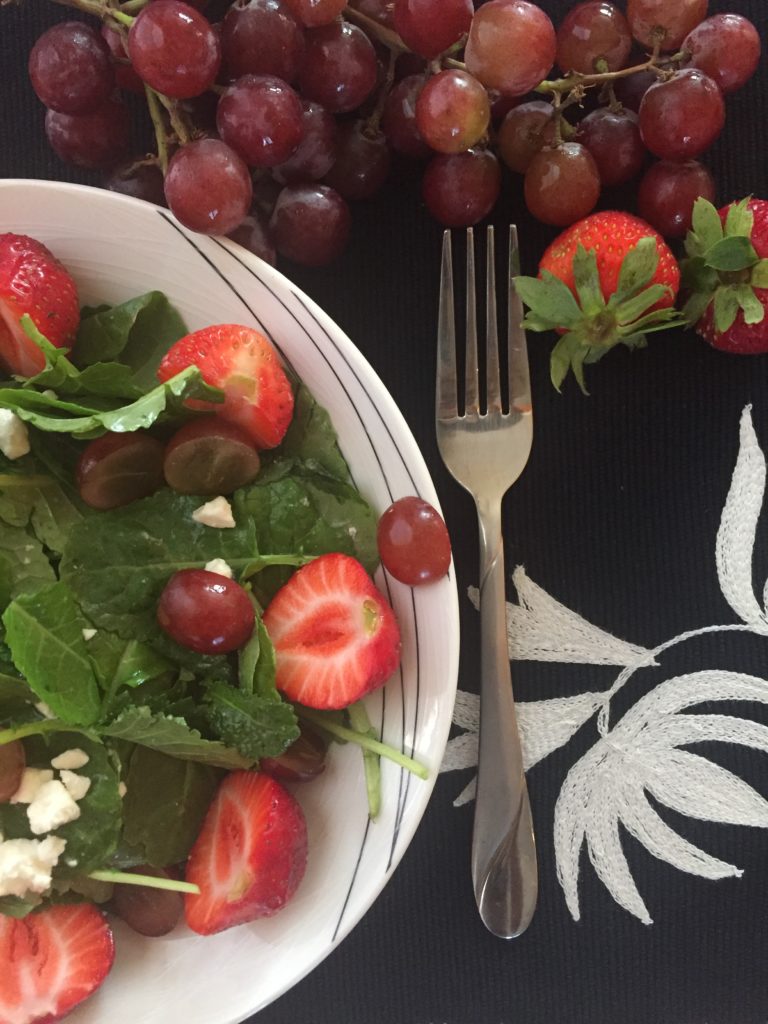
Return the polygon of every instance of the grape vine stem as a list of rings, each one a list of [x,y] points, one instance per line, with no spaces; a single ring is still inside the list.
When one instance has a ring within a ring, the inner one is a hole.
[[[672,56],[661,58],[655,55],[642,63],[623,69],[611,72],[605,72],[586,75],[579,73],[572,73],[561,79],[545,80],[535,87],[534,91],[543,94],[556,94],[566,93],[580,87],[587,88],[594,86],[606,85],[635,74],[650,70],[655,71],[661,71],[665,66],[683,61],[688,55],[684,50]]]
[[[150,116],[153,124],[156,142],[158,159],[163,176],[166,174],[168,165],[168,148],[167,131],[161,103],[156,92],[149,86],[145,84],[145,92]]]
[[[352,7],[348,5],[344,10],[344,17],[366,31],[367,34],[374,37],[385,46],[396,53],[406,53],[411,52],[397,33]]]

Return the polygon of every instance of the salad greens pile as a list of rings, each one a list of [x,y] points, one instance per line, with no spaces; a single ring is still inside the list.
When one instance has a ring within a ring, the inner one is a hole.
[[[151,428],[161,438],[191,414],[182,405],[185,398],[221,399],[220,393],[204,384],[194,366],[159,386],[155,372],[163,355],[188,329],[165,296],[155,291],[115,307],[86,310],[71,357],[48,343],[27,319],[24,327],[46,355],[46,367],[33,378],[9,380],[0,385],[0,407],[14,411],[30,427],[31,454],[15,460],[0,459],[0,744],[23,738],[28,766],[48,768],[53,757],[73,747],[83,750],[90,760],[80,771],[92,781],[77,818],[57,830],[67,847],[54,873],[55,898],[106,898],[96,880],[140,863],[162,867],[185,860],[223,771],[248,767],[284,751],[299,736],[297,712],[275,689],[275,653],[260,617],[249,643],[234,655],[203,656],[175,644],[157,625],[155,610],[159,595],[172,573],[223,557],[241,582],[248,582],[257,612],[296,568],[317,554],[335,551],[353,555],[372,573],[378,562],[375,513],[352,484],[328,415],[297,381],[295,419],[280,447],[263,454],[263,469],[256,481],[231,495],[236,528],[216,530],[193,521],[191,512],[207,499],[182,495],[165,487],[150,497],[104,513],[90,509],[79,498],[74,471],[85,440],[107,432]],[[331,714],[312,717],[337,739],[356,738],[374,754],[382,752],[359,708],[349,720]],[[24,804],[0,804],[0,833],[4,839],[32,838]],[[0,913],[22,916],[36,905],[36,898],[0,897]]]

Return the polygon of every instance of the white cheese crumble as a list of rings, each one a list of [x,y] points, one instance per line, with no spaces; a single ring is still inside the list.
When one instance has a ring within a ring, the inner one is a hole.
[[[0,409],[0,450],[8,459],[13,460],[28,454],[31,450],[27,428],[23,421],[9,409]]]
[[[81,748],[72,748],[65,751],[52,759],[51,763],[52,767],[58,770],[66,769],[74,771],[84,767],[89,761],[89,756]]]
[[[29,820],[31,830],[34,835],[40,835],[54,830],[80,817],[81,809],[60,780],[56,780],[43,783],[34,799],[27,808],[27,816]]]
[[[91,781],[89,777],[65,769],[60,772],[62,782],[71,797],[76,801],[83,799],[90,789]]]
[[[207,563],[204,567],[206,571],[221,575],[229,579],[233,579],[233,570],[225,560],[221,558],[215,558]]]
[[[230,504],[224,496],[218,496],[193,511],[192,516],[193,520],[201,524],[214,528],[234,528],[236,525]]]
[[[40,789],[44,784],[53,780],[54,774],[51,769],[41,769],[28,767],[24,769],[20,785],[11,798],[11,803],[16,804],[22,803],[29,804],[35,799]]]
[[[127,792],[127,785],[121,780],[118,784],[118,791],[120,798],[124,798]]]
[[[83,638],[86,642],[90,640],[96,635],[97,631],[95,628],[84,628],[81,630]]]
[[[10,895],[24,898],[27,893],[44,893],[51,887],[52,872],[65,848],[67,841],[59,837],[49,836],[42,840],[16,839],[4,841],[0,835],[0,896]]]
[[[48,704],[44,702],[39,702],[34,704],[35,709],[46,719],[53,719],[57,717],[52,711]]]

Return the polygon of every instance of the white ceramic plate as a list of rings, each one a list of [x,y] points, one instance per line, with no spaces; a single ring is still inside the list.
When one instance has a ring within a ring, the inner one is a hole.
[[[144,939],[117,924],[115,967],[101,990],[70,1017],[73,1024],[236,1024],[281,995],[327,956],[369,908],[405,852],[428,802],[447,738],[456,687],[459,630],[456,588],[452,568],[450,577],[430,587],[411,590],[381,573],[377,581],[395,607],[403,638],[402,668],[369,702],[369,712],[386,741],[425,762],[432,772],[428,783],[384,762],[382,812],[376,824],[369,824],[359,752],[349,747],[334,747],[326,773],[317,781],[295,789],[308,820],[310,854],[307,873],[294,900],[276,917],[203,939],[181,927],[165,939]],[[376,374],[350,341],[320,309],[283,276],[235,244],[188,233],[166,211],[106,191],[58,183],[0,180],[0,230],[27,233],[47,244],[75,276],[83,304],[116,303],[154,288],[166,291],[193,330],[221,321],[254,325],[270,336],[330,413],[357,486],[379,512],[399,497],[416,493],[437,507],[437,499],[428,471],[406,423]]]

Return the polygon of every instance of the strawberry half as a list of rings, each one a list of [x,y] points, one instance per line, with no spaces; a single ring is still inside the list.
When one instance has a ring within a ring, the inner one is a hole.
[[[277,688],[291,700],[317,709],[340,709],[353,703],[388,679],[397,668],[400,654],[400,635],[394,613],[361,564],[350,556],[335,553],[320,556],[297,571],[274,597],[264,613],[263,620],[275,648]]]
[[[694,206],[692,229],[685,240],[687,257],[683,262],[683,287],[688,297],[683,312],[688,322],[712,347],[735,354],[760,354],[768,351],[768,201],[749,199],[728,205],[719,211],[705,199],[699,197]]]
[[[288,791],[268,775],[251,771],[238,771],[228,775],[221,784],[204,820],[200,833],[190,853],[185,874],[186,880],[199,885],[200,895],[185,895],[185,914],[188,926],[195,932],[206,935],[274,914],[282,908],[295,892],[304,874],[307,855],[307,833],[305,820],[299,804]]]
[[[672,252],[661,236],[646,222],[624,212],[608,211],[591,215],[563,232],[546,251],[541,261],[539,278],[516,277],[517,291],[530,310],[524,322],[525,327],[534,331],[557,331],[563,335],[552,352],[550,369],[553,384],[559,389],[570,368],[585,392],[584,365],[596,362],[619,343],[631,348],[645,347],[647,334],[685,323],[674,307],[680,283],[680,270]]]
[[[56,347],[72,347],[80,320],[79,304],[76,286],[70,274],[45,245],[28,236],[6,233],[0,235],[0,360],[11,373],[30,377],[45,367],[45,358],[38,346],[27,336],[20,323],[23,314],[29,315],[40,332]]]
[[[193,364],[198,367],[205,382],[222,390],[225,396],[223,406],[199,400],[188,400],[186,404],[192,408],[218,413],[225,419],[242,427],[253,440],[257,447],[263,449],[275,447],[284,437],[292,418],[294,401],[291,385],[272,345],[261,333],[249,327],[227,324],[208,327],[185,336],[175,343],[164,357],[156,374],[162,383]]]
[[[91,904],[52,906],[21,919],[0,916],[0,1024],[53,1024],[97,990],[109,972],[114,959],[114,944],[111,930],[103,915]]]

